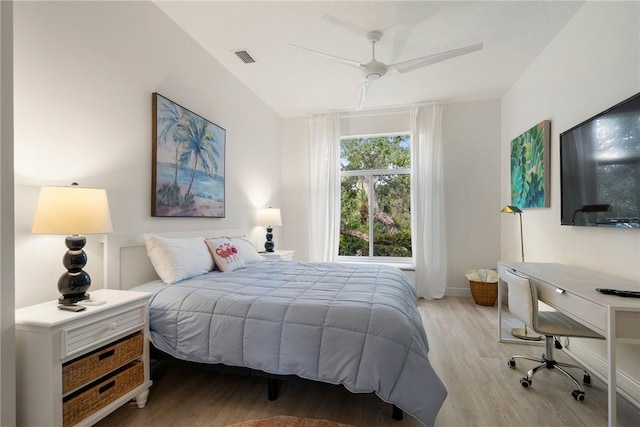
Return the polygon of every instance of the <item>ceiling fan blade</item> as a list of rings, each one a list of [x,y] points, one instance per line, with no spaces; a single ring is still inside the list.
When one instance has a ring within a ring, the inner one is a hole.
[[[292,47],[308,52],[330,59],[350,66],[360,69],[362,68],[362,64],[358,61],[346,58],[344,58],[317,51],[313,50],[293,44],[290,44]]]
[[[387,66],[388,69],[396,69],[399,73],[405,73],[411,71],[439,62],[459,56],[477,51],[483,49],[483,43],[478,44],[451,50],[423,57],[416,58]]]
[[[357,108],[355,109],[358,110],[358,111],[362,109],[371,81],[365,81],[359,85],[360,89],[359,99]]]

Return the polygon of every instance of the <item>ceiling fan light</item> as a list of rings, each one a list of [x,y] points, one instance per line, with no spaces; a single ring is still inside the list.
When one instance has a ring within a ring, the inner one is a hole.
[[[366,80],[371,81],[376,80],[380,78],[386,74],[387,70],[387,66],[384,64],[374,59],[371,60],[371,61],[363,65],[362,68],[363,74]]]

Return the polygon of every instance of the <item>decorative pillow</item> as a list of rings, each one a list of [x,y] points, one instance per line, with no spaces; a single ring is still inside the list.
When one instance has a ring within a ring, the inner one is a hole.
[[[166,238],[150,234],[145,236],[147,252],[148,256],[158,275],[165,283],[172,284],[189,278],[207,273],[213,269],[213,262],[206,245],[203,237],[193,238]]]
[[[258,252],[252,243],[244,236],[239,237],[230,237],[231,244],[237,248],[239,256],[245,264],[250,264],[252,263],[266,261]]]
[[[205,239],[206,245],[208,246],[210,254],[218,268],[223,272],[229,272],[240,269],[245,267],[245,263],[239,255],[238,250],[232,243],[230,239],[225,237],[215,238]]]

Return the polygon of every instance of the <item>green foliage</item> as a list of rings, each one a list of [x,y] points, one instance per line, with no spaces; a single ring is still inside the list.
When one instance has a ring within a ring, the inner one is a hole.
[[[347,234],[340,234],[339,251],[339,256],[368,256],[369,246],[368,242],[355,236],[345,235]]]
[[[390,257],[412,257],[411,234],[410,228],[396,233],[376,233],[373,256]],[[355,236],[340,234],[339,256],[368,256],[369,246],[369,242]]]
[[[180,190],[179,186],[175,185],[163,184],[157,191],[157,201],[161,204],[168,206],[177,206],[180,202]]]
[[[378,175],[374,181],[374,186],[377,197],[379,209],[393,218],[395,224],[404,228],[410,227],[410,203],[411,197],[410,188],[410,175]]]
[[[195,202],[195,195],[192,193],[187,193],[182,199],[179,204],[181,208],[190,208],[194,206]]]
[[[344,177],[341,182],[341,227],[368,233],[368,204],[367,197],[357,177]]]
[[[387,136],[369,137],[353,139],[345,139],[341,141],[341,170],[364,170],[387,169],[410,168],[410,151],[409,147],[410,137],[407,135],[397,135],[395,136]]]
[[[522,208],[541,207],[545,207],[544,168],[545,163],[544,158],[545,154],[544,150],[545,146],[544,122],[543,121],[518,137],[511,141],[511,197],[512,205]]]
[[[193,194],[187,194],[183,197],[180,193],[180,187],[176,185],[172,184],[163,184],[158,190],[156,194],[158,203],[167,206],[179,206],[183,208],[189,208],[194,206],[195,202],[195,198]]]
[[[341,140],[341,167],[343,171],[362,171],[361,175],[343,177],[341,181],[341,231],[339,247],[339,255],[348,256],[369,256],[370,238],[369,233],[370,221],[373,221],[373,256],[404,257],[412,257],[411,240],[411,190],[410,175],[392,173],[374,174],[373,171],[400,169],[410,169],[410,137],[406,135],[396,135]],[[374,193],[369,195],[371,191],[369,185]]]
[[[374,245],[374,256],[405,257],[412,257],[411,236],[410,229],[405,229],[395,233],[385,233],[377,234]]]

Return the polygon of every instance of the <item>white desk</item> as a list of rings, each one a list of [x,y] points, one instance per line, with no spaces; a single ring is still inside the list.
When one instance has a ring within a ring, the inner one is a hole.
[[[606,295],[596,292],[595,288],[608,288],[640,291],[640,283],[562,264],[540,263],[500,262],[498,270],[501,277],[505,268],[531,278],[537,287],[539,300],[606,337],[607,345],[608,369],[608,426],[616,426],[616,342],[640,343],[640,299],[620,297],[613,295]],[[516,341],[502,338],[502,289],[505,283],[499,279],[498,305],[499,315],[499,342],[511,342]]]

